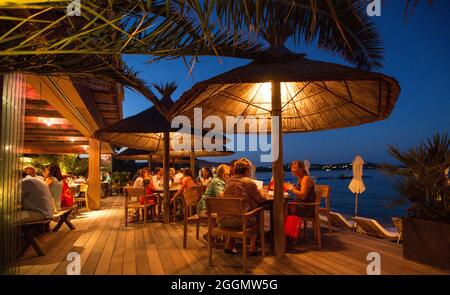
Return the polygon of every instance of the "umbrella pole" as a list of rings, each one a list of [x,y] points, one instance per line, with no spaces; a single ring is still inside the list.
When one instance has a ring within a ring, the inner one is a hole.
[[[193,150],[191,150],[190,153],[190,168],[194,176],[196,176],[195,171],[195,154]]]
[[[274,251],[276,257],[282,257],[285,253],[284,221],[284,210],[283,181],[284,181],[283,176],[282,131],[281,96],[281,87],[280,82],[272,81],[272,126],[271,130],[272,140],[272,153],[278,149],[278,157],[273,160],[272,171],[274,179],[274,200],[273,209],[274,231]],[[278,130],[275,129],[276,123],[278,123]]]
[[[148,157],[148,168],[151,172],[152,166],[152,154],[149,154]]]
[[[170,143],[169,132],[164,132],[163,137],[164,144],[163,159],[163,221],[164,223],[168,223],[170,222],[169,201],[170,203],[169,181],[169,161]]]
[[[356,230],[356,219],[357,215],[358,201],[358,193],[356,193],[355,196],[355,214],[354,227],[355,232]]]

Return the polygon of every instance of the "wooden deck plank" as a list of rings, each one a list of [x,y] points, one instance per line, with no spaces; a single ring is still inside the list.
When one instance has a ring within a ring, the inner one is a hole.
[[[118,214],[120,210],[116,210],[111,214],[109,218],[103,221],[104,225],[103,230],[95,245],[83,266],[82,270],[82,274],[86,275],[90,275],[95,274],[96,269],[103,254],[107,245],[109,238],[115,231],[115,227],[120,225],[120,215]]]
[[[116,241],[118,236],[118,232],[122,223],[124,222],[123,217],[123,213],[121,210],[117,210],[117,219],[112,222],[112,227],[104,248],[99,259],[94,273],[103,275],[108,273]]]
[[[201,226],[200,240],[195,239],[195,226],[188,226],[188,249],[182,249],[183,224],[179,223],[162,224],[157,222],[151,222],[146,225],[130,223],[128,227],[124,227],[123,197],[110,197],[102,200],[104,210],[89,212],[73,221],[76,227],[73,232],[63,227],[59,232],[45,234],[39,240],[46,252],[46,256],[34,257],[30,249],[21,260],[21,274],[64,274],[67,266],[66,255],[73,250],[79,252],[82,258],[82,274],[206,274],[210,275],[231,274],[243,274],[242,254],[234,255],[225,254],[221,249],[213,249],[213,266],[208,266],[208,255],[207,242],[201,237],[206,231],[206,226]],[[310,236],[305,240],[301,239],[296,247],[298,254],[288,254],[282,258],[268,256],[263,259],[259,257],[249,257],[249,274],[365,274],[368,262],[366,258],[369,252],[378,252],[381,256],[382,274],[449,274],[448,272],[403,259],[401,245],[349,231],[338,230],[330,234],[324,230],[322,234],[323,240],[323,248],[319,250]]]
[[[141,226],[138,224],[134,226],[130,226],[127,228],[125,244],[125,251],[124,255],[123,262],[122,274],[127,275],[135,275],[137,272],[136,262],[135,239],[135,234],[136,230],[135,226]]]
[[[81,272],[83,275],[83,268],[87,260],[99,238],[101,236],[107,222],[111,217],[108,211],[116,212],[112,207],[105,210],[97,211],[93,211],[91,215],[95,214],[95,222],[91,222],[91,226],[87,232],[88,234],[84,235],[78,240],[74,243],[72,248],[67,252],[76,252],[80,254]],[[68,262],[66,260],[62,260],[53,271],[53,274],[66,274],[66,270]],[[83,238],[83,242],[79,241]],[[111,205],[114,206],[114,203]]]

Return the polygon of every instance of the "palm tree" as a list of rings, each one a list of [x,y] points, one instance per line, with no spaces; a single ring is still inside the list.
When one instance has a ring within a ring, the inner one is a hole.
[[[417,147],[414,147],[405,152],[401,152],[397,147],[389,146],[389,153],[397,160],[401,163],[401,167],[390,165],[384,165],[384,168],[389,174],[401,176],[401,179],[395,184],[395,188],[399,193],[403,202],[409,201],[412,205],[409,211],[409,215],[416,218],[450,223],[450,187],[448,170],[450,167],[450,137],[446,134],[437,134]]]
[[[121,0],[80,1],[81,17],[69,16],[64,12],[71,0],[59,0],[47,1],[25,0],[17,4],[8,2],[0,7],[4,12],[0,19],[0,73],[18,71],[50,75],[93,76],[116,81],[140,92],[159,107],[159,103],[149,88],[127,65],[120,61],[120,54],[146,54],[153,58],[197,57],[203,55],[210,55],[252,58],[264,51],[266,45],[260,35],[272,44],[282,44],[291,35],[298,44],[311,45],[316,39],[318,46],[340,55],[357,66],[370,69],[381,66],[383,47],[373,24],[366,15],[361,0],[324,1],[306,0],[247,0],[241,1],[213,0],[165,0],[143,1]]]

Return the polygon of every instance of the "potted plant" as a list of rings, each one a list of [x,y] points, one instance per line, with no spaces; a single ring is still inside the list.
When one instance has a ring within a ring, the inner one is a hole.
[[[408,211],[407,216],[403,218],[403,254],[405,258],[450,270],[450,184],[449,180],[450,154],[450,139],[448,134],[437,134],[425,142],[402,153],[397,147],[389,146],[389,153],[400,162],[402,166],[384,165],[389,174],[402,176],[395,186],[401,197],[401,202],[409,201],[411,205]]]

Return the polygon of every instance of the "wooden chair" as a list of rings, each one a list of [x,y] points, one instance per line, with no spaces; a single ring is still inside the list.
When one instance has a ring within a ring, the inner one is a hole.
[[[88,185],[86,184],[81,184],[79,190],[80,195],[82,195],[82,197],[76,197],[74,198],[74,202],[76,205],[80,204],[84,204],[87,211],[89,211],[88,194]],[[76,213],[77,215],[77,210],[79,209],[76,209]]]
[[[307,233],[307,228],[308,222],[312,222],[312,225],[314,234],[314,238],[316,241],[319,249],[322,249],[322,244],[320,226],[320,216],[319,212],[320,208],[320,202],[323,194],[325,194],[324,190],[327,188],[323,187],[316,187],[316,198],[314,203],[300,202],[293,201],[288,203],[289,206],[293,205],[297,206],[308,207],[314,207],[314,213],[312,217],[300,216],[303,220],[304,224],[304,236],[306,239]]]
[[[148,199],[154,195],[150,195],[146,196],[145,193],[146,193],[144,188],[124,187],[125,195],[125,226],[129,225],[128,224],[128,212],[130,209],[137,210],[138,215],[137,219],[139,223],[139,211],[143,209],[143,219],[145,225],[147,222],[148,208],[156,206],[153,204],[148,204]],[[144,204],[140,204],[140,198],[144,196]]]
[[[187,248],[187,238],[188,224],[196,224],[196,239],[199,240],[199,228],[201,223],[207,224],[209,218],[197,216],[199,214],[192,215],[192,209],[197,207],[197,205],[201,197],[200,190],[198,186],[192,186],[188,191],[183,194],[182,199],[183,206],[184,210],[184,225],[183,244],[183,248]]]
[[[255,233],[259,231],[261,242],[262,257],[265,256],[264,223],[264,212],[262,206],[248,212],[244,209],[243,198],[209,198],[206,200],[206,204],[208,219],[208,239],[209,261],[209,265],[212,266],[212,236],[225,236],[238,238],[242,238],[243,252],[243,264],[244,272],[247,272],[247,238],[250,233]],[[234,229],[222,227],[221,226],[213,227],[214,214],[224,215],[234,216],[242,219],[242,229]],[[258,216],[258,222],[248,227],[247,224],[248,218],[254,215]]]
[[[326,185],[325,185],[315,184],[316,194],[320,194],[321,198],[325,199],[325,207],[319,207],[319,213],[324,215],[327,217],[328,229],[330,234],[332,231],[332,222],[330,204],[330,190],[331,190],[330,186]]]

